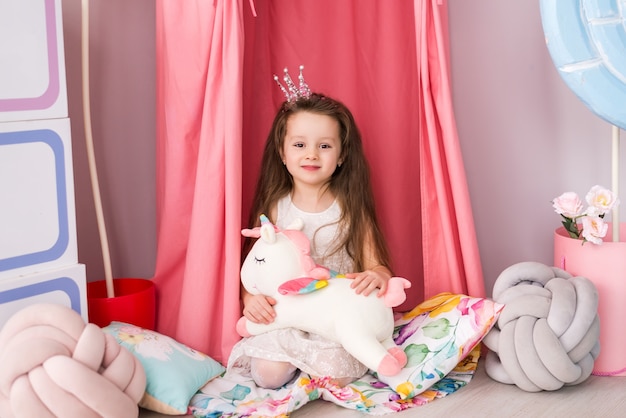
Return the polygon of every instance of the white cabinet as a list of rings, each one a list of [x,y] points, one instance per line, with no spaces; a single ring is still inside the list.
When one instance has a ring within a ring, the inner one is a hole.
[[[61,0],[1,0],[0,5],[0,328],[12,313],[29,303],[42,302],[62,303],[78,311],[87,321],[85,265],[78,265],[70,124],[68,117],[61,6]]]

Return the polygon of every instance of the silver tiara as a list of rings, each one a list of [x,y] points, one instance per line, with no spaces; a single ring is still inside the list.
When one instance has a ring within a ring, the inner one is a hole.
[[[287,68],[284,69],[284,74],[283,79],[286,86],[285,86],[279,81],[279,77],[276,75],[273,77],[285,96],[286,100],[289,102],[293,102],[300,98],[309,98],[311,94],[311,90],[305,81],[303,76],[303,72],[304,66],[300,64],[299,70],[299,74],[298,78],[299,82],[299,87],[296,86],[288,72]]]

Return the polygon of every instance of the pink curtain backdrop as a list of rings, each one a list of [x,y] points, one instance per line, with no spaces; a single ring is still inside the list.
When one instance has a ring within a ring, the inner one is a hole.
[[[415,8],[420,106],[419,154],[421,169],[420,181],[422,205],[422,227],[424,274],[424,295],[428,297],[444,292],[463,293],[475,296],[486,296],[469,195],[453,110],[450,82],[447,2],[440,0],[415,0]]]
[[[159,0],[157,4],[157,199],[158,243],[156,270],[154,280],[157,287],[157,327],[159,331],[210,355],[217,360],[225,362],[237,338],[235,323],[240,315],[239,284],[241,189],[241,158],[243,38],[242,6],[239,1],[225,0],[210,2],[202,0],[169,1]]]
[[[410,309],[425,298],[446,290],[483,297],[485,292],[464,171],[452,109],[448,63],[447,2],[440,0],[393,1],[363,0],[344,1],[326,0],[257,0],[249,7],[240,7],[239,2],[216,1],[208,7],[203,1],[158,2],[157,53],[159,240],[155,280],[158,287],[158,330],[224,361],[237,337],[232,332],[238,313],[239,231],[247,218],[263,147],[274,113],[284,97],[271,78],[286,66],[295,75],[300,64],[305,65],[305,76],[312,89],[342,100],[353,112],[359,126],[371,168],[378,213],[394,259],[394,272],[413,281],[407,301],[398,310]]]

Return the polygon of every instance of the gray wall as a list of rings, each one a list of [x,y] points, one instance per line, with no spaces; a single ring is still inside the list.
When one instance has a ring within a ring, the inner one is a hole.
[[[585,107],[563,82],[552,63],[544,39],[538,1],[475,0],[449,2],[452,81],[455,112],[469,185],[486,285],[489,291],[502,269],[521,261],[537,261],[553,265],[553,230],[560,226],[560,219],[551,206],[551,200],[565,191],[574,191],[583,197],[595,183],[611,188],[611,125],[602,120]],[[622,151],[621,165],[626,164]],[[620,218],[624,217],[622,208]]]
[[[90,0],[90,75],[93,134],[98,171],[114,277],[153,277],[156,247],[155,176],[155,6],[152,0],[107,0],[94,2]],[[79,261],[86,264],[88,281],[104,279],[103,263],[88,168],[82,112],[81,63],[81,1],[62,0],[63,11],[69,109],[72,131],[79,256]]]

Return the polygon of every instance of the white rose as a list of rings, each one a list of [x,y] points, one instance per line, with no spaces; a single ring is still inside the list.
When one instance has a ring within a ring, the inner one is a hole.
[[[608,229],[608,225],[599,217],[586,216],[582,218],[582,226],[583,228],[582,235],[586,240],[595,244],[602,244],[602,239],[606,236]]]
[[[615,195],[609,190],[595,184],[586,195],[586,200],[590,207],[589,208],[587,214],[590,215],[603,215],[612,210],[615,206],[619,204],[619,201]]]

